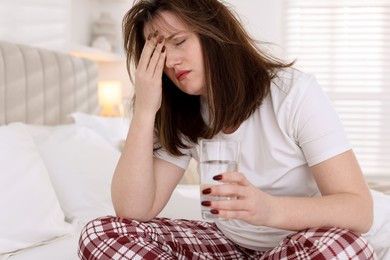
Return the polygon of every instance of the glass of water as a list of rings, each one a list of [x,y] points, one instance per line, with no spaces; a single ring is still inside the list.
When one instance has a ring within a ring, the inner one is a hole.
[[[237,171],[240,151],[240,142],[232,140],[213,140],[203,139],[200,143],[199,169],[200,173],[200,181],[201,201],[228,200],[236,199],[235,197],[213,196],[202,194],[203,190],[212,186],[222,184],[222,183],[213,179],[214,176],[226,172],[232,172]],[[210,212],[210,208],[202,206],[201,208],[202,212],[202,218],[206,220],[214,220],[219,218]]]

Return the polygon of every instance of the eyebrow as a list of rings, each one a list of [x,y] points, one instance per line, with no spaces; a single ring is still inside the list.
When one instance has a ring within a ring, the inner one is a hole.
[[[179,34],[187,32],[185,31],[180,31],[175,33],[174,33],[166,38],[167,40],[171,40],[176,36]]]

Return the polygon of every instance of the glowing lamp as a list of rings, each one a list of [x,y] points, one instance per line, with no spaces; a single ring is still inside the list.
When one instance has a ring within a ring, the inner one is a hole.
[[[99,104],[101,107],[101,115],[107,117],[114,117],[121,116],[122,104],[122,87],[120,81],[104,81],[99,83],[98,88],[98,92]]]

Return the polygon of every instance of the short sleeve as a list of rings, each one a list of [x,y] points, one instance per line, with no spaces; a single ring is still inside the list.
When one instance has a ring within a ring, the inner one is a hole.
[[[167,151],[162,148],[161,149],[157,151],[154,153],[154,157],[164,160],[178,166],[179,167],[185,170],[188,166],[191,159],[192,158],[190,153],[189,150],[183,150],[181,151],[185,154],[182,156],[176,156],[170,155]]]
[[[291,103],[292,122],[294,134],[297,143],[302,149],[307,161],[308,165],[312,166],[351,149],[351,146],[337,113],[333,107],[331,102],[317,81],[314,76],[308,75],[298,82],[297,91],[295,98]]]

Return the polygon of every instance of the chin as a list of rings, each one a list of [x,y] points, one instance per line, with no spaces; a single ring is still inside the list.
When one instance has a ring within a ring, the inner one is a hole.
[[[189,95],[198,96],[202,94],[202,89],[197,87],[185,86],[181,86],[180,89],[185,93]]]
[[[189,90],[186,89],[182,90],[183,92],[189,95],[195,96],[199,96],[200,95],[200,91],[194,90]]]

